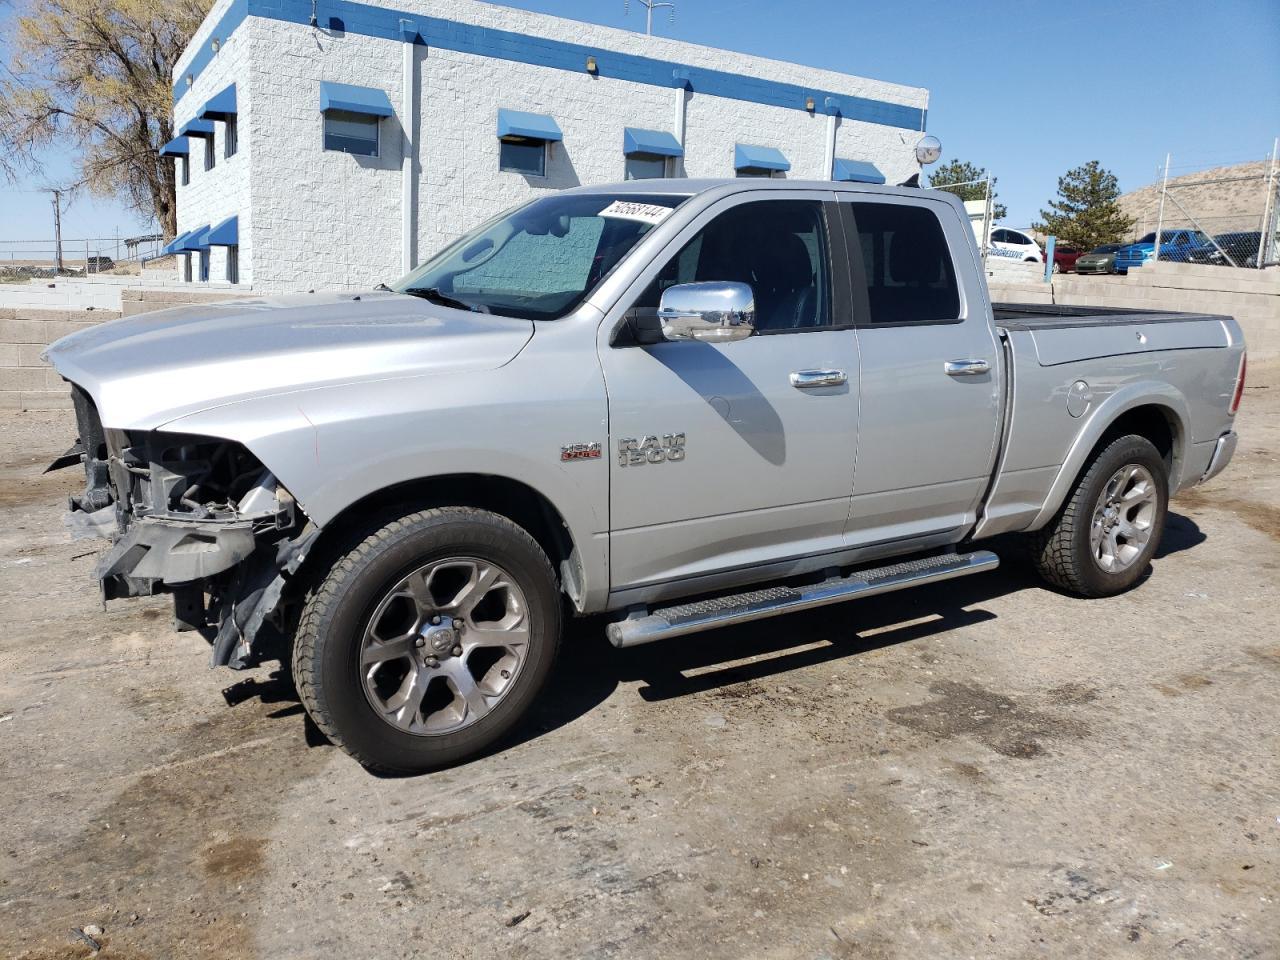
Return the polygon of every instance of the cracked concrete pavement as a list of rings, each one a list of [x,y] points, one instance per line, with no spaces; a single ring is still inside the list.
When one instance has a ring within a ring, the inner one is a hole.
[[[94,543],[69,541],[59,515],[76,473],[39,474],[75,432],[67,414],[5,414],[0,440],[0,956],[41,960],[92,955],[79,930],[97,924],[101,958],[499,957],[772,958],[1274,957],[1280,955],[1280,602],[1280,366],[1253,371],[1240,418],[1241,448],[1230,471],[1176,502],[1151,578],[1125,597],[1076,601],[1038,586],[1007,542],[999,572],[629,651],[609,648],[598,619],[577,623],[545,702],[514,742],[480,760],[427,777],[376,778],[324,743],[271,666],[242,674],[207,669],[208,649],[197,636],[170,634],[164,598],[101,605],[89,577]]]

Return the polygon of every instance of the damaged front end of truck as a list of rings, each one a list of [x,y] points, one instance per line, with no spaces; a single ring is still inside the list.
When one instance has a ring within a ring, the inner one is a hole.
[[[95,571],[104,601],[168,593],[173,596],[175,629],[200,631],[212,643],[212,665],[243,669],[280,654],[271,643],[284,635],[285,592],[319,532],[276,478],[242,444],[218,438],[160,431],[104,430],[91,396],[73,384],[72,395],[79,433],[79,442],[49,469],[82,463],[87,477],[84,493],[71,497],[67,522],[75,536],[108,538],[112,544],[99,558]]]

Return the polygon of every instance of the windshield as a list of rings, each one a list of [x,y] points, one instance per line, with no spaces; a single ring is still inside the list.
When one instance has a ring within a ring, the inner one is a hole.
[[[475,229],[391,286],[395,292],[416,295],[462,309],[537,320],[556,319],[573,310],[584,300],[645,234],[671,214],[688,197],[612,193],[577,195],[558,194],[537,199]]]

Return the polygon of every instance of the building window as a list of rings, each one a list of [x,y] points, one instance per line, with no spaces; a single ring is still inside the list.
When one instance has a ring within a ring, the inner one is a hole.
[[[204,153],[204,170],[208,171],[213,169],[215,165],[215,146],[213,137],[208,137],[204,139],[205,148]]]
[[[324,112],[324,149],[362,156],[377,157],[379,152],[379,117],[335,109]]]
[[[239,283],[238,270],[238,245],[226,246],[226,279],[228,283],[235,284]]]
[[[238,149],[237,136],[237,125],[235,116],[230,116],[225,120],[224,127],[224,158],[229,158],[235,155]]]
[[[669,161],[666,157],[646,155],[633,155],[625,158],[625,180],[634,180],[664,178],[668,176],[668,167]]]
[[[500,141],[500,171],[518,173],[530,176],[541,177],[545,176],[547,150],[545,141],[509,139]]]
[[[199,280],[206,283],[209,279],[210,267],[210,254],[208,249],[199,251]]]
[[[190,254],[185,254],[182,256],[183,266],[183,281],[189,283],[192,281],[192,267]]]
[[[185,155],[180,157],[180,183],[184,186],[189,185],[190,181],[190,170],[189,157]]]
[[[736,171],[737,178],[781,178],[781,172],[762,168],[741,168]]]

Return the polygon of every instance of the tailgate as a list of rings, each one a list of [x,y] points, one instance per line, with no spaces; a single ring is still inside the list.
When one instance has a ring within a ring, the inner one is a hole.
[[[1185,321],[1144,323],[1131,321],[1114,325],[1066,326],[1029,330],[1041,367],[1103,357],[1198,348],[1222,348],[1229,345],[1231,338],[1220,319],[1189,319]]]

